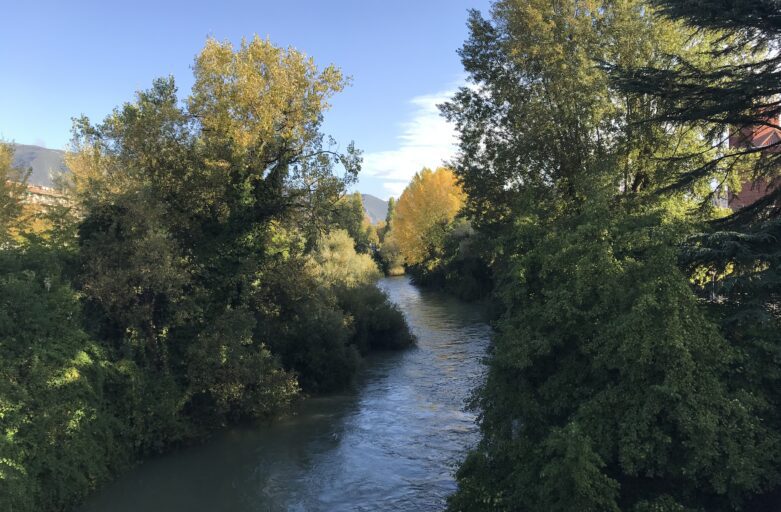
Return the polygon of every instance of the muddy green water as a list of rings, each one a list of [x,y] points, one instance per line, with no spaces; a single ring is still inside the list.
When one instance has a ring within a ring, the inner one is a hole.
[[[322,511],[432,511],[444,509],[448,495],[455,491],[454,469],[478,437],[474,414],[463,409],[467,399],[484,374],[482,363],[490,333],[479,307],[461,302],[442,294],[417,289],[405,278],[388,278],[378,283],[404,312],[418,339],[418,347],[401,353],[378,354],[371,357],[351,390],[343,394],[306,400],[296,410],[296,414],[267,426],[235,428],[222,432],[203,445],[149,460],[99,491],[81,508],[81,512]]]

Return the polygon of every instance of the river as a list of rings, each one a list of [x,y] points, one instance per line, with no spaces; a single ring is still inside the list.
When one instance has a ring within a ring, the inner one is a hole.
[[[444,509],[448,495],[455,491],[454,469],[478,437],[474,414],[464,408],[472,390],[480,383],[484,370],[482,363],[490,333],[479,307],[458,301],[446,295],[416,288],[405,277],[383,279],[378,284],[402,310],[418,339],[418,347],[402,352],[371,355],[353,387],[346,393],[303,400],[293,415],[268,425],[227,429],[202,445],[146,461],[91,497],[80,510],[84,512],[155,512],[398,511],[432,511]]]

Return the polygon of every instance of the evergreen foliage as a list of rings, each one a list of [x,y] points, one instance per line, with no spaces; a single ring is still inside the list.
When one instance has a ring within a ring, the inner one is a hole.
[[[730,380],[760,397],[763,407],[761,418],[777,435],[781,428],[781,384],[779,372],[781,365],[781,336],[779,329],[779,211],[779,144],[773,139],[760,144],[753,139],[758,132],[772,133],[780,128],[779,71],[781,64],[777,50],[781,9],[777,2],[659,0],[653,2],[664,16],[685,23],[689,30],[704,40],[700,51],[709,58],[701,63],[678,58],[676,66],[618,66],[611,69],[615,83],[628,93],[650,97],[658,104],[656,117],[678,127],[703,127],[706,135],[699,147],[718,147],[718,155],[694,165],[697,149],[678,158],[676,178],[663,192],[687,190],[691,181],[704,174],[731,187],[733,193],[756,182],[767,185],[768,192],[753,203],[724,217],[715,219],[683,244],[680,264],[695,278],[696,292],[707,302],[711,317],[719,324],[721,332],[738,354]],[[758,498],[756,507],[768,507],[781,500],[781,485],[776,478],[766,501]]]
[[[679,265],[682,245],[701,229],[714,213],[712,208],[696,208],[710,197],[714,170],[692,176],[685,189],[668,187],[684,173],[701,168],[718,156],[717,148],[701,144],[711,133],[705,125],[671,124],[659,117],[655,98],[623,89],[607,72],[618,67],[670,69],[683,59],[696,63],[701,48],[691,43],[689,29],[657,16],[643,2],[563,2],[498,0],[488,20],[474,11],[470,18],[471,35],[460,53],[473,85],[460,90],[442,110],[460,131],[460,152],[453,167],[468,197],[463,212],[488,242],[481,250],[495,277],[494,295],[501,306],[487,380],[474,402],[481,410],[482,440],[458,471],[459,489],[450,502],[450,510],[644,510],[757,510],[762,496],[780,483],[781,437],[771,385],[777,364],[754,358],[773,355],[773,343],[737,345],[690,283],[698,275]],[[769,369],[763,381],[741,377],[746,368],[753,377]],[[756,334],[740,327],[744,338]]]

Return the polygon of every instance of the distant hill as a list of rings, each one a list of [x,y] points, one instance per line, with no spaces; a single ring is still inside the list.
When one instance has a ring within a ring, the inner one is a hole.
[[[364,208],[373,225],[380,221],[384,221],[387,215],[388,207],[388,202],[369,194],[361,194]]]
[[[67,171],[64,158],[65,152],[60,150],[50,149],[33,145],[14,144],[14,167],[25,169],[32,168],[31,176],[28,180],[30,184],[49,187],[53,186],[52,176]],[[387,215],[388,202],[370,194],[361,194],[365,211],[373,224],[384,221]]]
[[[13,144],[14,148],[14,157],[13,166],[18,168],[27,169],[32,168],[32,172],[28,181],[30,184],[50,187],[53,185],[51,176],[67,171],[64,160],[65,152],[60,150],[50,149],[32,145]]]

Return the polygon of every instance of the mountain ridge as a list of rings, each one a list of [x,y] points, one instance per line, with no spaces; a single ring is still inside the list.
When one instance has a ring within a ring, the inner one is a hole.
[[[361,196],[364,210],[370,219],[372,224],[376,224],[381,221],[385,221],[388,209],[388,202],[370,194],[361,193]]]
[[[12,143],[14,150],[14,157],[12,165],[17,168],[26,169],[31,169],[31,173],[28,179],[28,184],[48,187],[54,186],[54,177],[59,174],[68,171],[65,161],[65,151],[34,145]],[[384,221],[387,215],[388,202],[371,194],[361,194],[364,210],[373,224]]]
[[[65,164],[65,151],[46,148],[40,146],[19,144],[13,143],[14,157],[12,164],[14,167],[26,170],[31,168],[31,173],[28,179],[28,184],[49,187],[53,187],[53,177],[68,170]]]

